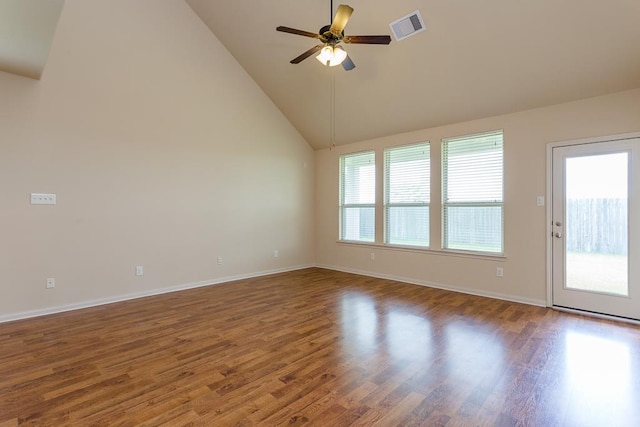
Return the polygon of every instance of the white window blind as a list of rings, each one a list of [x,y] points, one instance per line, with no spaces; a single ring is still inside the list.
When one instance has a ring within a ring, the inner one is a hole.
[[[429,214],[430,192],[430,148],[429,143],[421,143],[408,146],[389,148],[384,151],[384,178],[385,183],[384,194],[385,230],[385,243],[409,246],[429,247]]]
[[[371,242],[375,242],[375,152],[367,152],[340,156],[340,240]]]
[[[503,135],[502,131],[447,139],[443,140],[442,162],[443,186],[443,248],[448,249],[496,253],[503,253]]]

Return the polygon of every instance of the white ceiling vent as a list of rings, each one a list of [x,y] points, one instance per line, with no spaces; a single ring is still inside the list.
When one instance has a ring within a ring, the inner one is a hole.
[[[417,10],[391,23],[390,26],[396,40],[402,40],[415,34],[425,30],[425,25],[419,11]]]

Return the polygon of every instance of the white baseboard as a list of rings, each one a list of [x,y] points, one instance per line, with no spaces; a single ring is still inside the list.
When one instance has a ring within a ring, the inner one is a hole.
[[[92,307],[120,302],[141,298],[203,287],[217,285],[238,280],[253,278],[286,272],[299,270],[313,267],[313,265],[304,265],[280,269],[263,271],[202,281],[183,284],[141,292],[86,301],[60,306],[5,315],[0,315],[0,323],[42,316]]]
[[[412,278],[374,273],[367,271],[320,264],[305,265],[273,270],[264,271],[183,284],[135,293],[87,301],[61,306],[29,311],[14,313],[6,315],[0,315],[0,323],[71,311],[141,298],[208,286],[212,286],[238,280],[253,278],[314,267],[378,278],[392,280],[405,283],[429,287],[485,297],[537,306],[546,307],[546,300],[531,299],[505,294],[482,291],[474,289],[447,285],[433,282],[421,281]]]
[[[548,306],[546,300],[538,299],[525,298],[513,295],[490,292],[469,288],[454,286],[432,282],[420,281],[413,278],[375,273],[356,269],[350,269],[334,266],[316,264],[315,267],[320,268],[378,278],[392,280],[400,282],[434,288],[473,295],[478,296],[519,303],[536,306],[544,307]]]

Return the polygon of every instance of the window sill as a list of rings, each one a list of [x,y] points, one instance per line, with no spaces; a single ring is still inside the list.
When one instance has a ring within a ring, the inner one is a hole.
[[[507,260],[506,254],[491,254],[467,251],[447,250],[437,250],[429,248],[424,248],[412,246],[391,245],[387,244],[360,242],[340,240],[335,243],[343,246],[360,247],[367,247],[381,250],[385,250],[426,254],[438,256],[457,257],[462,258],[488,260],[503,262]]]

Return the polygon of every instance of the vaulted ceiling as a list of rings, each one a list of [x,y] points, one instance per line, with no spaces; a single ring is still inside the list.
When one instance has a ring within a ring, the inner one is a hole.
[[[356,9],[345,30],[346,35],[391,34],[389,23],[418,9],[426,23],[426,30],[402,41],[393,40],[389,46],[369,45],[344,45],[357,67],[348,73],[340,67],[327,68],[311,57],[296,66],[288,61],[318,43],[313,39],[275,31],[279,24],[315,33],[332,19],[331,2],[327,0],[186,0],[202,20],[313,147],[324,148],[330,145],[331,80],[335,80],[335,140],[341,144],[565,102],[640,87],[640,0],[482,0],[410,0],[399,2],[376,0],[342,0]],[[1,0],[0,5],[0,70],[40,78],[64,0]]]
[[[346,73],[341,67],[326,68],[312,57],[297,65],[288,62],[318,42],[314,39],[276,32],[275,28],[280,25],[316,32],[331,21],[330,0],[186,0],[199,16],[307,140],[317,149],[330,144],[330,99],[331,73],[335,74],[336,100],[336,143],[342,144],[446,124],[528,109],[640,87],[640,1],[636,0],[410,0],[398,2],[378,0],[342,0],[356,9],[345,30],[346,35],[391,34],[389,23],[419,9],[427,30],[401,41],[394,41],[388,46],[345,45],[357,68]],[[341,1],[335,0],[334,10]]]
[[[43,71],[49,52],[64,0],[0,0],[0,71],[7,72],[39,80]]]

